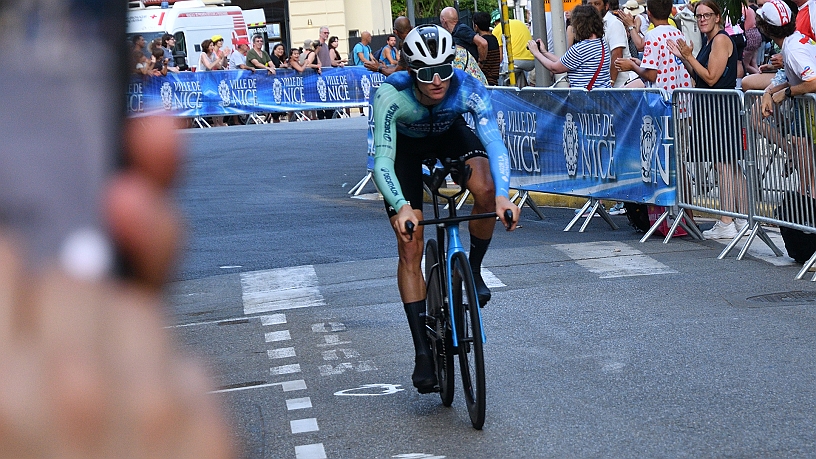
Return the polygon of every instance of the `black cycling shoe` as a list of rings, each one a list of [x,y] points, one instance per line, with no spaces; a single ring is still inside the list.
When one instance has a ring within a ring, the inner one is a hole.
[[[412,376],[412,380],[413,384],[417,389],[420,394],[425,394],[439,391],[437,390],[437,379],[432,355],[421,354],[416,356],[415,361],[415,369]]]
[[[491,298],[491,291],[486,285],[480,273],[473,272],[473,278],[478,299],[480,307],[484,307]]]

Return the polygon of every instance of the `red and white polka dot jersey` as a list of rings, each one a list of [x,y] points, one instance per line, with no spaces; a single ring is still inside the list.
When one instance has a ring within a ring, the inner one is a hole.
[[[685,39],[682,31],[670,25],[660,25],[646,33],[641,68],[657,70],[657,77],[654,83],[647,83],[647,87],[655,87],[664,89],[670,93],[675,89],[693,88],[691,77],[680,59],[671,53],[667,45],[667,40]]]

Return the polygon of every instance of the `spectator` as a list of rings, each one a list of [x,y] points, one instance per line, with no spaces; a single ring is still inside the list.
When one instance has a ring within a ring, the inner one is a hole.
[[[304,45],[299,49],[301,49],[300,60],[300,64],[304,64],[305,60],[312,51],[313,50],[312,41],[311,39],[308,39],[304,41]]]
[[[579,5],[573,9],[571,16],[571,24],[574,30],[575,42],[560,59],[550,52],[542,52],[540,48],[541,40],[529,40],[527,45],[534,56],[549,70],[555,74],[567,72],[571,88],[583,88],[590,90],[595,87],[607,88],[611,86],[610,67],[610,52],[603,38],[604,34],[604,26],[603,21],[595,9],[588,5]]]
[[[168,59],[165,57],[163,48],[160,46],[153,49],[151,58],[152,64],[152,76],[166,76],[168,72],[167,64],[169,63]]]
[[[527,85],[532,78],[528,77],[535,67],[535,58],[527,46],[532,37],[531,33],[524,23],[516,19],[509,19],[509,26],[512,48],[506,52],[512,54],[514,62],[514,71],[516,78],[516,83],[517,87],[521,88]],[[506,50],[499,11],[495,9],[492,15],[493,29],[492,33]]]
[[[247,65],[256,69],[264,69],[273,75],[275,74],[275,69],[274,64],[270,65],[269,64],[272,60],[269,54],[263,49],[264,42],[264,38],[262,34],[257,34],[252,37],[252,48],[247,52],[246,59]]]
[[[441,24],[452,36],[455,44],[464,47],[479,63],[486,58],[487,50],[487,43],[485,39],[479,35],[467,25],[459,22],[458,13],[455,7],[447,7],[441,10],[440,17]]]
[[[380,55],[380,61],[383,65],[388,66],[396,66],[398,62],[399,52],[397,48],[397,37],[393,34],[389,34],[387,38],[387,43],[382,49]]]
[[[202,51],[199,60],[198,71],[206,71],[219,70],[223,69],[224,61],[216,56],[215,51],[215,45],[211,39],[206,39],[202,42],[201,47]]]
[[[175,37],[169,33],[165,33],[162,37],[161,42],[161,46],[163,50],[164,54],[164,58],[166,58],[168,63],[168,67],[167,69],[169,72],[178,73],[180,70],[178,66],[176,65],[175,58],[173,53],[176,41]]]
[[[132,49],[140,52],[144,53],[144,49],[146,45],[146,41],[142,35],[138,34],[133,36],[132,36],[131,40],[132,44]]]
[[[132,44],[131,63],[131,68],[134,73],[141,74],[145,74],[144,69],[146,57],[144,50],[146,42],[142,35],[137,34],[137,35],[132,36],[131,40]]]
[[[301,52],[299,48],[294,48],[290,50],[290,54],[286,62],[286,64],[289,68],[301,73],[305,70],[305,66],[300,63],[300,58]]]
[[[656,26],[646,34],[642,61],[635,58],[619,58],[613,64],[621,71],[634,71],[641,78],[642,82],[635,80],[626,87],[642,87],[644,82],[647,87],[659,87],[670,93],[676,88],[691,88],[691,77],[683,64],[668,51],[667,44],[669,40],[683,39],[683,33],[675,27],[670,25],[668,19],[672,9],[672,0],[647,0],[647,11],[650,21]]]
[[[318,41],[313,43],[315,50],[316,59],[319,67],[331,67],[332,60],[328,41],[330,33],[328,26],[322,26],[319,31],[319,37]],[[317,119],[331,119],[334,113],[334,110],[317,110]]]
[[[304,68],[309,68],[314,70],[320,75],[322,64],[316,51],[320,44],[316,41],[306,40],[312,43],[312,48],[308,49],[304,48],[304,51],[301,56],[301,62]]]
[[[621,22],[627,32],[627,36],[629,41],[634,47],[636,51],[641,52],[644,46],[643,33],[643,14],[646,9],[634,0],[629,0],[621,10],[613,10],[612,12]],[[637,57],[637,53],[633,53],[632,47],[630,45],[630,57]],[[648,28],[648,19],[646,21]]]
[[[408,66],[405,62],[405,55],[400,52],[398,65],[394,67],[387,67],[378,62],[367,62],[364,64],[367,69],[373,72],[378,72],[386,76],[387,76],[398,70],[407,70]],[[412,30],[411,24],[407,17],[401,16],[395,19],[393,28],[393,32],[401,42],[403,42],[408,33]]]
[[[328,26],[321,26],[319,33],[320,34],[316,49],[317,51],[317,57],[321,65],[327,67],[331,66],[332,60],[331,56],[329,42],[328,44],[330,34]]]
[[[153,65],[152,60],[148,60],[147,56],[140,50],[135,50],[135,48],[132,52],[132,62],[134,62],[133,73],[140,75],[147,75],[151,74]]]
[[[773,80],[766,89],[762,97],[762,116],[770,116],[785,99],[804,94],[816,93],[816,43],[798,30],[800,22],[792,4],[778,0],[768,0],[757,10],[757,26],[760,32],[771,39],[781,50],[786,81]],[[794,146],[792,151],[787,151],[794,159],[799,175],[799,192],[803,195],[812,196],[816,187],[815,179],[813,175],[814,165],[813,145],[810,140],[797,136],[789,140]],[[787,139],[771,139],[778,145],[785,145],[785,149],[789,150]],[[809,127],[812,123],[812,119],[802,122]]]
[[[218,58],[215,51],[216,47],[215,43],[210,39],[205,39],[200,46],[202,50],[199,61],[199,65],[196,71],[205,71],[222,70],[223,66],[226,62],[222,59]],[[213,124],[217,127],[228,126],[223,120],[223,116],[212,116]]]
[[[338,49],[339,43],[339,38],[336,36],[330,36],[328,44],[329,42],[330,58],[331,66],[336,67],[343,67],[347,62],[347,60],[342,58]]]
[[[361,41],[354,46],[353,51],[353,61],[355,66],[365,65],[363,64],[370,62],[377,66],[380,64],[373,58],[370,46],[371,40],[372,38],[370,32],[364,30],[361,35]]]
[[[455,55],[453,63],[454,67],[462,70],[480,81],[483,85],[487,85],[487,80],[476,60],[466,49],[458,45],[455,45]]]
[[[724,29],[723,18],[719,6],[712,0],[698,0],[695,12],[700,32],[705,35],[706,43],[695,57],[692,53],[692,49],[681,37],[667,42],[667,46],[674,56],[680,57],[685,67],[693,77],[697,89],[735,89],[737,82],[738,50],[733,40]],[[715,156],[723,161],[717,161],[715,165],[718,175],[718,187],[721,210],[736,212],[748,201],[746,196],[734,194],[739,190],[747,189],[744,177],[736,161],[742,160],[741,136],[738,120],[729,120],[732,122],[716,128],[721,134],[714,139],[710,137],[691,139],[693,151],[697,152],[698,158]],[[747,223],[745,220],[722,216],[712,228],[703,232],[705,239],[733,239]],[[697,118],[710,116],[702,106],[698,110],[692,109],[691,113]],[[696,124],[715,128],[712,122],[698,119]],[[714,153],[703,156],[703,151],[713,149]],[[744,206],[741,210],[745,213],[747,210]],[[692,99],[692,106],[696,102]]]
[[[627,59],[632,57],[628,47],[628,33],[622,22],[613,14],[610,8],[610,0],[588,0],[587,4],[594,7],[603,18],[604,26],[604,40],[610,50],[612,62],[623,57]],[[613,87],[622,87],[635,77],[627,71],[619,71],[614,65],[610,69]]]
[[[272,51],[270,58],[275,68],[288,68],[287,57],[286,59],[284,46],[282,43],[278,43],[273,46]]]
[[[215,47],[215,51],[216,57],[222,60],[222,68],[227,70],[229,55],[231,54],[232,50],[228,48],[224,48],[224,38],[220,35],[214,35],[211,39]]]
[[[498,80],[502,54],[497,38],[490,33],[490,17],[488,13],[480,11],[473,14],[474,29],[480,36],[486,40],[488,44],[486,58],[478,63],[486,78],[487,84],[495,86],[498,85]]]
[[[239,38],[236,42],[236,47],[229,57],[229,68],[233,70],[249,70],[253,72],[255,71],[254,67],[251,67],[246,64],[246,57],[249,50],[249,43],[247,39],[243,38]]]
[[[743,24],[746,45],[743,54],[742,59],[745,69],[745,75],[760,73],[756,59],[758,50],[762,44],[762,39],[761,35],[756,27],[756,13],[751,7],[743,7],[744,26]]]
[[[775,78],[781,80],[785,78],[785,73],[782,69],[782,64],[783,60],[781,54],[777,54],[771,57],[770,63],[759,66],[761,73],[746,76],[741,83],[741,87],[743,91],[754,90],[762,90],[768,87]],[[816,40],[816,5],[811,5],[810,0],[794,0],[797,11],[795,25],[796,30],[812,40]]]

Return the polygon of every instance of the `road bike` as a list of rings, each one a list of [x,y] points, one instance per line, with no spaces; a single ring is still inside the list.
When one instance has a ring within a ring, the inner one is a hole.
[[[496,218],[496,213],[489,213],[461,216],[456,215],[456,199],[465,192],[472,169],[461,159],[445,159],[441,167],[434,167],[429,175],[422,175],[426,187],[433,200],[434,218],[420,221],[419,225],[436,225],[436,239],[428,239],[425,250],[425,275],[427,291],[426,330],[433,353],[441,400],[444,406],[451,406],[454,395],[454,355],[458,355],[465,400],[473,428],[481,429],[485,420],[485,372],[483,348],[486,339],[483,329],[479,303],[468,258],[460,239],[459,224],[465,221],[487,218]],[[460,191],[447,197],[438,190],[450,172],[460,186]],[[440,219],[440,199],[447,201],[448,216]],[[512,224],[513,218],[512,212],[508,210],[505,214],[506,221]],[[414,225],[407,225],[408,232],[412,232]]]

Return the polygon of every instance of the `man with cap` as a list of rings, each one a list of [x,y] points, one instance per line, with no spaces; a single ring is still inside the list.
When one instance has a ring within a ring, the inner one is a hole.
[[[245,38],[240,38],[235,42],[236,47],[229,57],[229,69],[234,70],[240,69],[245,70],[255,71],[254,68],[246,65],[246,56],[249,50],[249,41]]]

